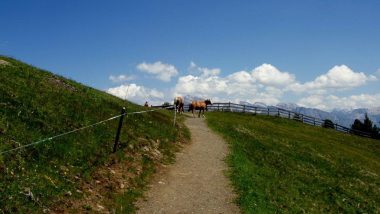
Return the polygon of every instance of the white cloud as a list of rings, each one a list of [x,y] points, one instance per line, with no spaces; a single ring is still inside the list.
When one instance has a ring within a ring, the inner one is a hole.
[[[157,79],[159,79],[163,81],[168,82],[170,81],[172,77],[178,75],[178,71],[177,70],[174,66],[169,64],[165,64],[160,61],[158,61],[152,64],[144,62],[138,65],[137,64],[137,69],[143,72],[144,72],[155,75]]]
[[[335,92],[362,86],[368,82],[378,79],[373,75],[367,75],[361,72],[356,72],[344,65],[339,66],[335,66],[325,73],[308,82],[302,83],[297,81],[295,75],[278,69],[274,66],[269,64],[263,64],[249,71],[240,71],[232,73],[226,76],[221,76],[221,70],[217,68],[200,67],[191,61],[189,68],[190,74],[178,78],[177,82],[173,88],[166,89],[166,93],[134,84],[127,84],[108,89],[107,92],[132,101],[141,104],[148,100],[150,104],[161,104],[165,101],[171,101],[174,96],[181,95],[188,95],[200,97],[209,98],[214,102],[221,102],[228,101],[235,102],[244,101],[252,103],[258,102],[262,102],[270,105],[274,105],[280,102],[284,102],[283,97],[284,93],[288,93],[287,96],[296,96],[300,98],[297,103],[304,106],[328,110],[339,107],[344,108],[374,107],[380,104],[380,94],[371,95],[367,94],[355,95],[344,97],[339,97],[333,94]],[[178,74],[177,69],[173,66],[159,61],[152,64],[142,63],[137,66],[138,69],[147,73],[153,74],[158,78],[164,81],[170,81],[170,78]],[[125,76],[121,75],[109,79],[115,82],[129,79]],[[302,94],[293,92],[307,92],[306,97]]]
[[[320,109],[323,110],[329,110],[329,108],[325,100],[326,97],[322,95],[310,95],[312,96],[305,97],[300,99],[297,103],[298,105],[307,107]]]
[[[306,97],[300,99],[297,103],[299,105],[309,107],[316,108],[329,111],[335,108],[343,108],[347,109],[352,108],[352,109],[359,108],[369,108],[378,107],[380,102],[380,94],[360,94],[358,95],[353,95],[345,97],[340,97],[333,95],[313,95]]]
[[[163,103],[165,99],[165,94],[155,89],[150,89],[143,86],[141,86],[137,85],[133,83],[131,84],[126,84],[118,86],[119,87],[109,88],[106,92],[114,95],[123,99],[126,99],[141,105],[145,103],[145,101],[149,101],[149,104],[158,105],[159,105]]]
[[[260,85],[256,83],[256,81],[250,73],[246,71],[241,71],[233,73],[225,77],[219,76],[220,72],[220,69],[216,69],[202,68],[197,66],[192,62],[188,70],[197,71],[198,75],[190,75],[179,77],[178,81],[175,87],[175,94],[197,96],[199,97],[210,98],[214,101],[228,101],[237,102],[241,101],[256,102],[264,102],[270,104],[275,104],[279,101],[279,97],[282,96],[282,91],[273,87]]]
[[[220,93],[221,92],[226,91],[227,87],[225,80],[219,77],[215,77],[203,78],[199,76],[188,75],[179,78],[175,90],[177,94],[189,94],[198,96],[202,96],[206,97],[211,95]]]
[[[114,83],[119,83],[128,81],[136,79],[135,78],[135,76],[130,75],[132,76],[121,75],[117,76],[111,75],[109,76],[109,80],[110,80]]]
[[[295,82],[295,76],[286,72],[282,72],[280,71],[275,67],[270,64],[262,64],[262,65],[255,68],[252,72],[252,76],[259,82],[265,85],[280,87],[286,86]]]
[[[367,75],[361,72],[355,72],[345,65],[335,66],[326,73],[317,77],[312,81],[304,83],[297,82],[294,74],[281,71],[274,66],[269,64],[263,64],[253,69],[250,73],[246,71],[235,72],[225,77],[220,77],[220,69],[212,69],[199,67],[191,61],[189,69],[193,74],[180,77],[175,87],[175,94],[199,96],[207,98],[212,98],[221,101],[245,101],[253,103],[256,102],[263,102],[270,105],[279,103],[285,92],[308,92],[310,95],[299,100],[298,104],[311,107],[327,110],[338,107],[356,108],[366,106],[374,106],[379,105],[379,100],[377,96],[365,95],[358,95],[340,98],[332,94],[337,91],[346,89],[350,89],[364,85],[369,81],[378,79],[372,75]],[[326,96],[327,92],[331,95]],[[214,72],[209,71],[214,70]]]
[[[191,62],[189,68],[190,71],[195,71],[196,75],[198,73],[200,73],[202,78],[203,77],[218,76],[220,74],[221,70],[218,68],[209,68],[201,67],[197,66],[194,62]]]
[[[253,84],[255,81],[251,74],[245,71],[240,71],[231,74],[227,76],[227,79],[232,82],[242,83]]]
[[[309,91],[307,92],[322,94],[327,92],[331,92],[331,90],[343,90],[350,89],[361,86],[365,84],[369,81],[378,80],[375,76],[371,75],[367,75],[362,72],[355,72],[346,65],[342,65],[338,66],[335,66],[332,68],[325,74],[319,76],[314,80],[303,84],[295,83],[289,86],[289,89],[296,92],[302,92]]]

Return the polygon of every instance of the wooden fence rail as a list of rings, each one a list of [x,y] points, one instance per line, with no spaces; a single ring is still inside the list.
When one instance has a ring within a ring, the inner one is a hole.
[[[303,114],[284,109],[276,107],[264,107],[248,105],[239,104],[228,102],[223,103],[214,103],[208,106],[208,111],[238,112],[256,114],[272,116],[276,116],[278,117],[296,120],[306,124],[320,127],[324,124],[326,120]],[[333,128],[338,131],[357,135],[365,137],[371,137],[371,133],[364,132],[346,127],[335,123]],[[154,108],[166,108],[170,110],[174,110],[176,106],[172,105],[167,106],[151,106]],[[188,111],[189,106],[185,104],[184,110]]]

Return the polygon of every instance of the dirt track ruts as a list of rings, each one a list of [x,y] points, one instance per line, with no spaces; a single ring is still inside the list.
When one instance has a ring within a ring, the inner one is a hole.
[[[224,160],[228,152],[228,147],[222,138],[212,132],[207,126],[204,119],[196,118],[187,118],[185,123],[190,130],[192,138],[191,144],[184,146],[181,152],[177,154],[176,162],[163,170],[160,170],[153,180],[151,187],[145,194],[145,200],[141,200],[136,204],[139,208],[138,213],[239,213],[239,209],[233,202],[235,195],[225,174],[227,167]]]

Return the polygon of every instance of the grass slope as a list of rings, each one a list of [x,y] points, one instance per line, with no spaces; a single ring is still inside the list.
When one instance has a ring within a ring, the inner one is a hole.
[[[311,213],[380,213],[380,141],[348,135],[331,130],[306,125],[295,121],[268,116],[257,116],[235,113],[225,113],[215,112],[208,114],[207,121],[211,128],[225,137],[231,147],[231,153],[228,158],[228,162],[231,167],[230,176],[233,184],[239,195],[237,201],[244,213],[272,213],[276,212],[287,213],[298,213],[302,212]]]
[[[127,106],[128,112],[144,110],[140,106],[127,102],[105,93],[23,63],[11,58],[0,56],[0,152],[25,144],[49,137],[103,120],[120,113],[122,106]],[[40,212],[58,204],[62,200],[69,198],[80,198],[81,196],[76,190],[85,180],[91,180],[92,175],[98,166],[102,166],[108,163],[112,148],[118,121],[117,119],[88,129],[55,139],[50,142],[38,145],[7,154],[0,155],[0,212],[20,213]],[[174,149],[173,142],[179,141],[180,136],[188,136],[186,130],[179,132],[172,125],[172,117],[167,111],[134,115],[130,115],[125,119],[121,137],[121,148],[130,149],[127,145],[137,145],[142,139],[160,142],[159,148],[166,160],[172,158]],[[135,163],[143,165],[141,175],[144,181],[146,176],[144,169],[151,171],[154,164],[149,158],[143,158],[143,163]],[[122,160],[124,153],[121,149],[115,157]],[[136,197],[132,195],[127,195],[129,202]],[[117,203],[124,203],[121,198]]]

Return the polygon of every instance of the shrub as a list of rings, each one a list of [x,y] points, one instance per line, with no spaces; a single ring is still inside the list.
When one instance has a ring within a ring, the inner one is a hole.
[[[333,128],[335,128],[334,124],[330,119],[326,119],[322,125],[322,127],[327,128],[335,129]]]

